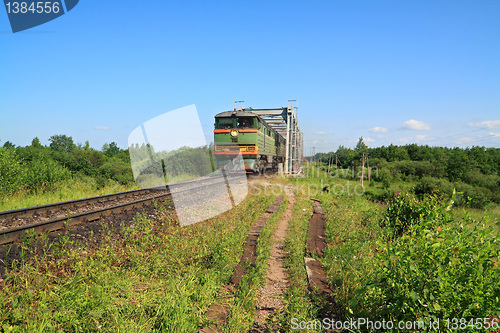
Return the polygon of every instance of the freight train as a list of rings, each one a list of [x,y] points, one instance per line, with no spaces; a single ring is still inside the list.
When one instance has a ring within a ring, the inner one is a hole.
[[[275,130],[258,115],[244,109],[234,111],[228,111],[220,113],[215,116],[214,142],[215,146],[214,154],[216,155],[218,161],[229,161],[233,158],[241,153],[246,170],[252,172],[261,172],[268,168],[276,169],[280,163],[283,163],[285,159],[286,141],[284,137]]]

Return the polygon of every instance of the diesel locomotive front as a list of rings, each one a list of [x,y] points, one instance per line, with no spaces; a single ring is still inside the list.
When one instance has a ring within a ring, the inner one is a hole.
[[[215,116],[214,140],[215,148],[214,154],[217,155],[217,161],[229,161],[237,155],[241,154],[247,171],[254,172],[261,172],[268,168],[276,169],[285,159],[286,140],[259,116],[249,111],[242,110],[221,112]]]

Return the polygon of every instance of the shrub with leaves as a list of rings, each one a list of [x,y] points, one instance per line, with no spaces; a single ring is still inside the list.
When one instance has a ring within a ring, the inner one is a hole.
[[[435,209],[435,208],[439,201],[436,196],[430,196],[425,199],[427,200],[420,200],[411,194],[406,192],[402,192],[395,195],[389,202],[389,204],[383,218],[380,222],[380,227],[389,227],[393,237],[397,237],[401,235],[412,226],[419,224],[423,219],[435,218],[439,215]]]
[[[407,228],[407,232],[395,239],[376,257],[381,268],[378,282],[365,289],[370,294],[378,294],[379,316],[396,320],[422,320],[428,323],[430,319],[464,318],[468,319],[481,318],[500,314],[500,270],[498,261],[500,248],[500,237],[492,224],[488,225],[486,220],[474,221],[467,215],[463,221],[453,220],[448,212],[452,202],[447,205],[441,205],[432,197],[419,202],[410,196],[404,194],[396,198],[387,209],[387,220],[399,227],[398,221]],[[401,221],[419,221],[419,223],[405,224]]]
[[[18,156],[16,150],[7,148],[0,148],[0,193],[10,193],[15,191],[21,187],[23,183],[23,169],[21,163],[21,161]]]

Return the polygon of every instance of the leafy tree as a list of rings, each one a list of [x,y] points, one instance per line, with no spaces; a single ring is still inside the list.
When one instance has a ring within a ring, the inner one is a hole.
[[[6,141],[3,146],[3,148],[7,148],[8,149],[17,147],[14,145],[16,144],[11,143],[13,142],[7,141]]]
[[[357,144],[356,145],[355,151],[358,153],[361,153],[366,152],[368,148],[364,142],[364,139],[361,137],[360,137]]]
[[[458,148],[454,148],[450,153],[448,157],[446,171],[447,171],[448,179],[451,181],[460,181],[458,180],[466,181],[470,165],[470,162],[467,155],[464,150]]]
[[[76,147],[71,136],[61,135],[54,135],[49,138],[50,143],[50,147],[56,151],[61,152],[69,153],[73,151]]]
[[[116,142],[112,142],[109,144],[105,143],[102,148],[102,150],[106,155],[110,157],[115,155],[119,153],[120,152],[120,148],[118,146]]]
[[[31,146],[35,148],[39,148],[43,147],[38,137],[36,137],[32,140],[31,145]]]
[[[337,157],[339,162],[342,167],[349,168],[351,165],[355,157],[355,153],[352,149],[344,147],[345,146],[340,145],[336,152]]]

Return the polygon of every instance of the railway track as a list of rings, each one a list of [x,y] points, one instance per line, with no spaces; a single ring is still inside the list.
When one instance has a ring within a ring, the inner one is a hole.
[[[106,217],[121,215],[134,210],[141,210],[151,206],[154,201],[162,202],[171,197],[173,193],[179,193],[226,182],[222,176],[218,176],[173,184],[166,186],[148,188],[68,201],[0,212],[0,245],[11,243],[21,238],[26,231],[33,229],[39,232],[48,232],[63,229],[66,224],[71,225],[96,221]]]

